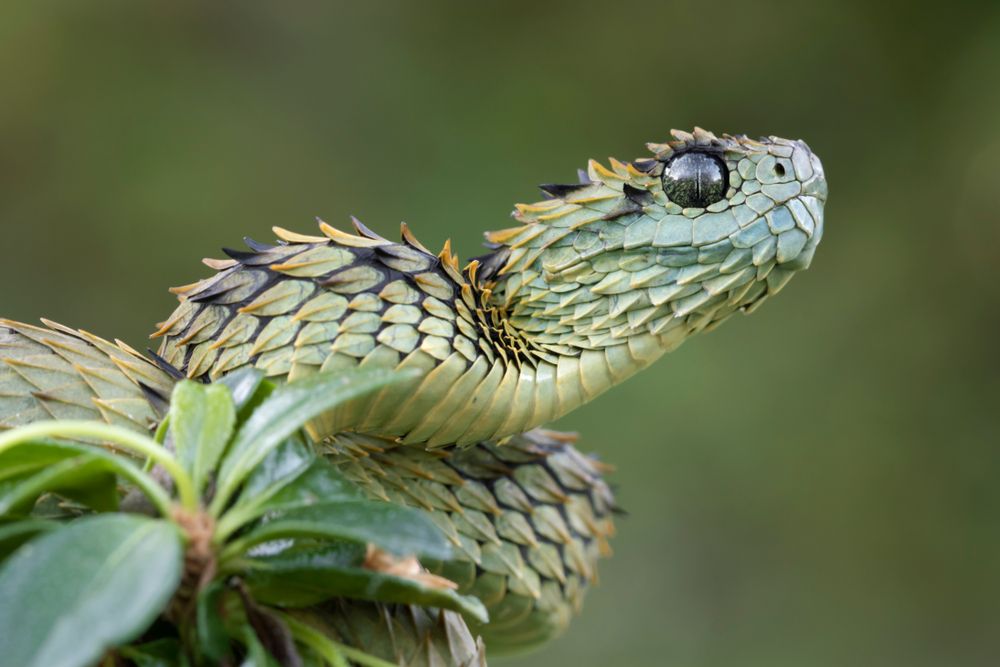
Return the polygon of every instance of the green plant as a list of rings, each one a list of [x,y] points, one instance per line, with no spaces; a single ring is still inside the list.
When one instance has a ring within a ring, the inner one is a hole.
[[[313,448],[302,428],[310,419],[345,402],[408,376],[398,372],[361,370],[318,375],[276,387],[250,369],[210,385],[186,381],[176,385],[168,414],[153,437],[91,421],[43,421],[0,434],[0,655],[5,664],[32,667],[136,664],[141,666],[222,664],[263,665],[384,665],[389,664],[324,635],[299,611],[337,597],[432,606],[451,610],[485,622],[487,613],[477,599],[456,594],[448,581],[424,573],[414,558],[449,559],[451,546],[433,522],[420,511],[367,499]]]

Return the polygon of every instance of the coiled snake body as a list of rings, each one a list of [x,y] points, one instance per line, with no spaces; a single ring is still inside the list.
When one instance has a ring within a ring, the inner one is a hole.
[[[491,252],[461,268],[448,245],[438,254],[427,251],[403,225],[401,243],[386,240],[355,221],[355,234],[320,223],[321,235],[307,236],[276,228],[277,245],[249,243],[249,251],[227,251],[227,260],[206,260],[216,275],[174,290],[182,303],[153,335],[163,340],[155,362],[123,345],[47,322],[44,328],[0,320],[0,428],[42,419],[88,416],[145,430],[158,421],[176,376],[211,379],[252,364],[273,377],[292,379],[313,373],[362,366],[418,369],[415,379],[350,403],[310,425],[311,434],[371,496],[427,509],[456,546],[456,561],[429,565],[484,601],[492,621],[478,629],[492,653],[537,644],[562,630],[579,604],[612,530],[613,500],[595,461],[576,452],[569,436],[537,429],[639,371],[698,331],[710,329],[738,310],[752,311],[809,263],[822,235],[826,182],[820,162],[803,142],[715,135],[698,129],[650,147],[653,156],[631,162],[590,163],[579,184],[542,186],[548,199],[515,207],[519,226],[487,234]]]

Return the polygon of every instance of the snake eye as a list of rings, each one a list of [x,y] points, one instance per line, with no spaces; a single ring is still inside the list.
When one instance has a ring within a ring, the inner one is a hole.
[[[687,152],[674,157],[667,162],[662,177],[664,192],[671,201],[684,208],[704,208],[723,199],[728,186],[728,173],[725,164],[716,156],[698,152]]]

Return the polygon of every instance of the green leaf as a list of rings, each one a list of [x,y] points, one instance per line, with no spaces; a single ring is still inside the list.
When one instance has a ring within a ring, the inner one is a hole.
[[[278,387],[250,416],[237,433],[233,443],[223,460],[219,476],[219,490],[212,504],[212,513],[218,516],[237,488],[257,465],[275,448],[312,419],[338,405],[380,388],[392,382],[412,377],[412,373],[383,370],[355,369],[333,373],[320,373]]]
[[[316,505],[365,500],[363,492],[328,461],[322,458],[316,458],[307,469],[292,482],[286,485],[271,496],[262,508],[267,512],[276,511],[286,512]]]
[[[215,383],[228,387],[237,411],[241,412],[253,399],[257,398],[258,391],[263,388],[264,372],[254,367],[244,367],[222,377]],[[269,394],[273,389],[273,383],[264,383],[272,386],[265,393]]]
[[[334,597],[347,597],[369,600],[440,607],[460,612],[485,623],[488,619],[487,611],[475,597],[459,595],[453,590],[431,586],[412,579],[394,576],[364,568],[366,548],[363,544],[342,542],[333,544],[295,544],[275,554],[248,559],[249,571],[243,576],[257,602],[287,607],[302,607],[314,605]]]
[[[450,589],[432,586],[416,580],[374,571],[360,566],[364,556],[363,549],[356,563],[345,562],[353,555],[337,546],[328,557],[320,548],[311,554],[302,552],[252,560],[253,566],[244,578],[256,601],[286,607],[300,607],[314,605],[334,597],[344,597],[385,602],[438,607],[460,612],[483,623],[488,622],[488,614],[482,603],[474,597],[461,595]]]
[[[211,583],[200,592],[197,599],[196,612],[196,626],[198,642],[202,654],[216,663],[221,662],[229,654],[230,640],[220,609],[226,589],[224,582],[217,580]]]
[[[222,455],[231,437],[236,418],[236,409],[228,388],[221,384],[206,385],[198,382],[182,381],[175,386],[170,405],[170,431],[178,459],[192,477],[196,492],[201,492]]]
[[[301,435],[295,434],[271,451],[251,473],[246,482],[237,503],[254,501],[262,497],[268,498],[302,474],[317,458],[317,454]]]
[[[60,488],[54,489],[57,494],[99,512],[111,512],[118,509],[120,500],[114,466],[103,460],[99,465],[96,461],[93,465],[94,473],[89,479],[81,479],[77,470],[77,478]],[[103,474],[99,472],[103,468]]]
[[[50,439],[40,439],[34,442],[23,444],[0,453],[0,481],[31,475],[40,469],[78,455],[83,452],[89,452],[94,450],[77,444],[72,444]]]
[[[0,569],[0,655],[6,663],[20,667],[84,667],[97,661],[108,648],[136,639],[153,622],[173,595],[181,577],[183,549],[181,535],[175,526],[165,521],[127,515],[103,515],[83,518],[40,537],[19,549]]]
[[[97,446],[51,439],[40,439],[26,442],[0,453],[0,515],[30,505],[43,493],[57,491],[99,510],[115,509],[118,497],[110,473],[124,478],[133,483],[150,498],[165,506],[169,500],[162,488],[151,477],[141,472],[128,456],[113,453]],[[8,471],[7,464],[19,472],[18,476],[2,476]],[[104,466],[94,463],[85,466],[81,464],[96,460],[104,461]],[[72,459],[77,459],[78,463],[68,463]],[[96,484],[87,482],[88,478]]]
[[[40,533],[51,530],[60,526],[58,522],[34,519],[24,519],[0,524],[0,560],[4,559],[24,543],[32,539]]]
[[[271,452],[249,477],[236,503],[223,517],[219,525],[220,536],[224,538],[240,527],[269,512],[284,511],[325,503],[360,500],[364,499],[364,493],[328,461],[318,456],[300,438],[294,437]]]
[[[379,501],[349,501],[313,505],[287,512],[254,528],[245,536],[231,543],[224,552],[224,557],[244,554],[251,546],[283,538],[312,538],[342,540],[374,544],[385,550],[402,555],[414,555],[443,560],[450,558],[452,554],[450,545],[441,531],[425,513],[419,510]]]
[[[249,558],[246,562],[249,569],[243,577],[250,587],[254,599],[264,603],[292,607],[304,607],[319,603],[337,595],[319,587],[313,587],[308,581],[310,576],[327,571],[338,571],[348,568],[359,568],[365,560],[367,545],[355,542],[337,542],[329,543],[302,542],[291,544],[277,553]]]
[[[0,515],[29,512],[38,498],[46,493],[56,493],[76,500],[99,511],[112,511],[117,508],[118,498],[116,483],[116,464],[95,452],[89,452],[53,464],[5,489],[0,494]]]

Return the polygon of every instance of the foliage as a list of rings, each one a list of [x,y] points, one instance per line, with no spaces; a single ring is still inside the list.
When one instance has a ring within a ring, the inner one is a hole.
[[[176,385],[169,412],[154,438],[97,422],[52,420],[0,433],[0,656],[23,667],[136,664],[166,666],[217,664],[268,665],[385,665],[383,661],[343,645],[295,617],[295,610],[341,597],[432,606],[455,610],[484,622],[487,613],[476,599],[456,594],[449,583],[414,569],[413,556],[447,560],[451,546],[429,517],[419,511],[365,498],[335,467],[315,453],[302,428],[312,417],[406,376],[399,372],[369,371],[324,374],[276,387],[249,369],[211,385],[185,381]],[[137,466],[135,455],[146,458],[146,467]]]

